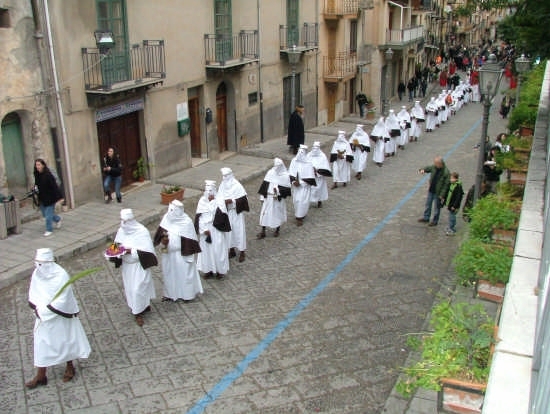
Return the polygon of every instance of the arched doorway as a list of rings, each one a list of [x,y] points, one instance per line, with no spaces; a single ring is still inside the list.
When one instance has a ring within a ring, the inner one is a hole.
[[[27,187],[27,178],[26,174],[25,161],[21,124],[21,119],[17,113],[13,112],[4,117],[1,124],[2,142],[2,146],[4,157],[4,162],[7,181],[7,185],[11,193],[18,192],[25,192]]]
[[[228,150],[228,141],[227,118],[227,87],[224,81],[218,87],[216,91],[216,121],[217,125],[218,147],[220,153]]]

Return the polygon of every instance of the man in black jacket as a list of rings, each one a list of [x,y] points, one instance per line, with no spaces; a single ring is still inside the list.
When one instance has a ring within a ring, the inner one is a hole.
[[[304,105],[297,105],[294,111],[291,115],[289,121],[288,127],[287,144],[290,148],[289,149],[294,153],[292,154],[297,154],[299,146],[305,143],[305,135],[303,118],[304,112]]]

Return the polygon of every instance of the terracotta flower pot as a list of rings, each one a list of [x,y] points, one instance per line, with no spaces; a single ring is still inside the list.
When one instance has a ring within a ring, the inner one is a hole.
[[[160,192],[161,197],[161,204],[168,205],[171,201],[176,200],[182,201],[183,199],[184,191],[185,189],[181,188],[183,189],[170,193],[166,193]]]
[[[441,389],[438,393],[438,407],[441,412],[462,414],[466,413],[473,414],[482,412],[486,384],[479,384],[452,378],[443,378],[441,381]]]
[[[477,297],[496,303],[502,303],[504,297],[506,284],[502,283],[498,283],[494,284],[484,279],[479,279],[475,285],[475,293]]]

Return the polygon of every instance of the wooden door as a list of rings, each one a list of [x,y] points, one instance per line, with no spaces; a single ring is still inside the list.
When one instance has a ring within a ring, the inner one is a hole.
[[[122,177],[122,186],[128,185],[134,181],[132,173],[136,166],[137,160],[141,157],[141,153],[139,123],[139,112],[134,112],[122,116],[103,121],[97,124],[98,137],[101,160],[101,165],[103,165],[103,159],[109,147],[114,147],[119,154],[123,166]]]
[[[15,113],[10,113],[3,119],[1,124],[2,142],[2,148],[3,150],[7,185],[11,193],[16,192],[24,192],[28,188],[27,183],[23,143],[21,131],[21,124],[19,116]],[[55,169],[55,165],[54,160],[46,160],[51,169]]]
[[[199,97],[195,97],[188,100],[189,115],[191,124],[190,134],[191,142],[191,149],[192,157],[199,158],[202,156],[201,149],[201,143],[200,124],[199,101]]]
[[[228,150],[227,124],[227,97],[224,93],[224,95],[217,95],[216,100],[216,119],[217,125],[218,145],[220,153]]]

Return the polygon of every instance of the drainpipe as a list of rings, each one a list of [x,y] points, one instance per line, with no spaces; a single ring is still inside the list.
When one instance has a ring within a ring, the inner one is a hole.
[[[319,88],[318,67],[319,53],[320,55],[319,48],[320,38],[319,15],[320,11],[319,6],[319,0],[315,0],[315,20],[317,31],[317,49],[315,53],[315,87],[316,91],[315,96],[315,108],[316,112],[315,121],[315,126],[319,125],[318,124],[319,118],[318,119],[319,113]]]
[[[50,20],[48,0],[43,1],[46,25],[46,30],[48,42],[48,47],[54,84],[56,105],[59,124],[61,129],[63,153],[65,164],[65,174],[67,178],[67,191],[69,198],[69,208],[73,208],[75,207],[71,165],[68,150],[68,142],[66,128],[63,114],[63,110],[59,87],[59,81],[56,66],[56,62],[53,47],[53,39]]]
[[[262,74],[261,49],[261,34],[262,32],[260,22],[261,24],[260,0],[257,0],[257,16],[258,38],[258,86],[259,99],[260,133],[260,142],[263,143],[264,141],[264,128],[263,105],[262,79],[261,73]]]

